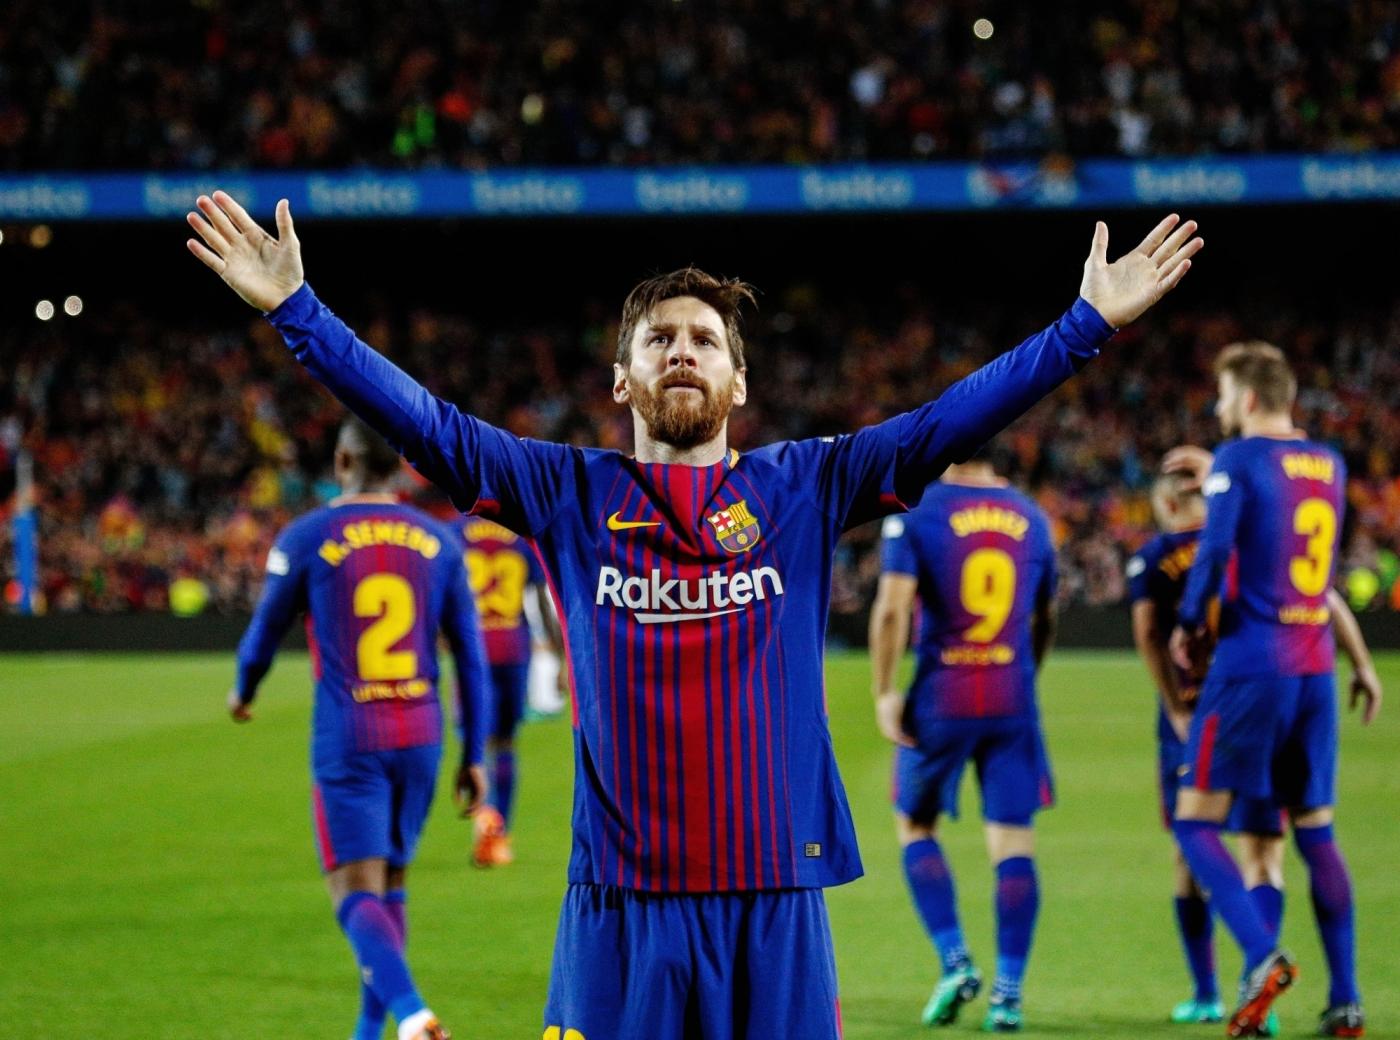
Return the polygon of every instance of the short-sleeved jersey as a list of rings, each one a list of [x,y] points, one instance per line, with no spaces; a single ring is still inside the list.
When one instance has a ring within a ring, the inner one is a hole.
[[[527,587],[544,585],[543,574],[532,548],[523,538],[496,522],[480,517],[469,517],[463,525],[462,532],[466,546],[465,559],[472,590],[477,606],[488,659],[492,665],[528,664],[531,651],[531,636],[525,613],[525,596]]]
[[[1219,640],[1211,669],[1221,677],[1272,675],[1291,676],[1332,673],[1335,662],[1334,640],[1326,597],[1333,580],[1345,506],[1345,466],[1332,448],[1306,439],[1251,437],[1227,443],[1216,453],[1214,466],[1203,487],[1209,508],[1196,563],[1191,569],[1180,610],[1181,624],[1193,629],[1206,617],[1208,600],[1218,588],[1233,553],[1237,562],[1232,592],[1221,604]]]
[[[1048,522],[1036,503],[1014,489],[940,482],[930,486],[919,505],[906,516],[889,517],[883,525],[882,570],[916,578],[921,612],[915,677],[909,695],[909,711],[921,719],[1036,717],[1035,666],[1032,645],[1032,621],[1036,608],[1054,598],[1057,571]]]
[[[438,692],[437,631],[447,633],[457,662],[461,698],[469,723],[463,749],[473,761],[480,759],[481,713],[478,703],[487,686],[487,668],[462,559],[462,544],[453,528],[399,503],[349,499],[301,516],[281,533],[268,555],[266,584],[257,611],[239,646],[239,694],[246,702],[269,666],[282,636],[296,615],[304,611],[315,687],[313,718],[313,759],[322,761],[353,753],[412,747],[441,742],[444,723]]]
[[[1156,630],[1161,648],[1165,650],[1177,621],[1177,612],[1185,587],[1188,574],[1198,552],[1200,528],[1182,531],[1160,533],[1143,546],[1128,562],[1127,571],[1130,605],[1145,601],[1152,605]],[[1168,721],[1164,705],[1159,702],[1158,736],[1162,740],[1176,740],[1175,732]],[[1186,690],[1199,684],[1174,664],[1179,688]],[[1194,701],[1188,701],[1188,707],[1194,707]]]
[[[1164,648],[1177,622],[1177,611],[1185,588],[1187,576],[1198,551],[1200,528],[1182,531],[1160,533],[1148,542],[1128,561],[1127,572],[1130,604],[1149,600],[1153,607],[1156,626]]]
[[[1057,323],[949,389],[937,401],[851,435],[776,444],[703,466],[643,464],[620,453],[519,439],[437,399],[361,342],[304,287],[268,316],[311,372],[380,431],[464,510],[487,516],[533,542],[561,613],[573,687],[575,780],[570,880],[657,891],[728,891],[827,886],[859,877],[861,864],[827,725],[822,660],[834,554],[842,531],[913,502],[949,462],[963,459],[1090,359],[1113,331],[1082,299]]]

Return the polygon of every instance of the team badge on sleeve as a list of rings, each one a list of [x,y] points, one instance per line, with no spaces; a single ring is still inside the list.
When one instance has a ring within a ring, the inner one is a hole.
[[[759,540],[761,533],[757,520],[748,509],[745,500],[740,500],[706,518],[714,530],[717,539],[722,547],[732,555],[747,551]]]

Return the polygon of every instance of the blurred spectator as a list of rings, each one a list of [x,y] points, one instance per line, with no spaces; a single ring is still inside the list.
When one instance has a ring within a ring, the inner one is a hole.
[[[158,327],[135,309],[71,325],[0,332],[0,489],[13,486],[13,461],[21,441],[33,453],[40,500],[43,590],[49,611],[166,610],[178,582],[180,609],[245,610],[255,598],[270,537],[292,516],[334,493],[326,468],[341,408],[288,358],[279,338],[258,319],[239,335],[173,323]],[[1105,605],[1122,601],[1124,560],[1151,532],[1146,490],[1163,452],[1181,442],[1214,445],[1212,356],[1224,345],[1243,336],[1268,338],[1288,351],[1300,376],[1299,422],[1344,452],[1350,472],[1350,510],[1340,582],[1359,609],[1400,608],[1400,350],[1400,311],[1352,309],[1336,320],[1282,301],[1268,301],[1243,316],[1206,309],[1174,311],[1164,323],[1132,327],[1097,361],[999,439],[993,450],[999,469],[1035,493],[1052,517],[1063,564],[1065,601]],[[832,297],[799,282],[773,292],[749,354],[758,392],[731,419],[736,447],[851,430],[915,405],[1034,329],[1034,319],[999,306],[961,302],[936,312],[911,286]],[[570,320],[485,327],[448,312],[351,315],[360,332],[450,401],[518,433],[586,445],[630,449],[630,417],[611,400],[609,367],[616,331],[609,303],[586,300]],[[851,533],[832,582],[836,615],[863,612],[877,576],[876,524]],[[0,589],[12,579],[8,517],[0,513]],[[432,497],[420,482],[405,478],[414,494]]]
[[[0,9],[0,167],[18,170],[339,167],[354,165],[469,168],[521,164],[637,165],[703,162],[780,163],[852,160],[1359,150],[1400,147],[1400,3],[1389,0],[1138,0],[1063,0],[1049,16],[1041,5],[989,4],[995,32],[983,41],[970,31],[981,7],[934,0],[539,0],[531,3],[394,0],[164,4],[158,18],[139,0],[90,0],[64,4],[11,0]]]

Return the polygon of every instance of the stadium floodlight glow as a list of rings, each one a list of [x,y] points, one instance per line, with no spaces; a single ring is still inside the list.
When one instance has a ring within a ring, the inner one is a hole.
[[[974,23],[973,28],[973,32],[976,37],[981,40],[986,40],[991,38],[994,32],[994,25],[988,18],[979,18]]]
[[[64,300],[63,309],[68,316],[76,317],[83,311],[83,301],[76,295],[70,295]]]
[[[53,237],[53,233],[50,227],[44,224],[40,224],[31,229],[29,239],[31,246],[38,249],[44,248],[51,243]]]
[[[0,229],[0,244],[3,244],[4,240],[4,233],[2,229]]]
[[[35,308],[35,314],[38,319],[46,322],[52,319],[55,313],[55,308],[53,303],[46,299],[39,300]]]

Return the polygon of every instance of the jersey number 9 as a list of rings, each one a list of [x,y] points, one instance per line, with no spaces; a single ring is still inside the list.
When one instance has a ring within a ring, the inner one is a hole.
[[[1010,555],[1003,550],[994,548],[980,548],[967,555],[962,568],[960,587],[962,604],[965,610],[980,619],[965,631],[964,638],[973,643],[990,643],[1000,634],[1012,610],[1016,586],[1016,566]]]

